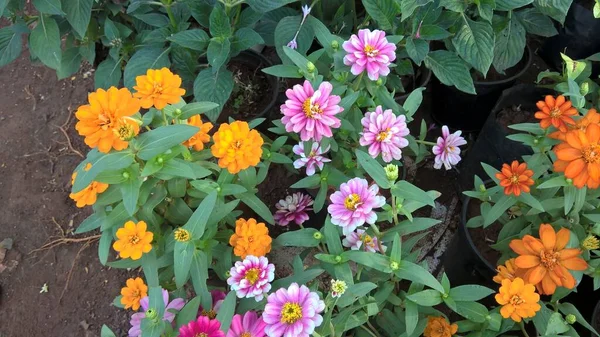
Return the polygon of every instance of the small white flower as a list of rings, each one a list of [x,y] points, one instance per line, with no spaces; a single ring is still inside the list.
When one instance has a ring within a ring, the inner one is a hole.
[[[303,7],[302,5],[303,19],[307,19],[306,18],[310,13],[311,9],[312,8],[307,5],[304,5]]]
[[[42,287],[41,288],[40,293],[48,293],[48,287],[47,283],[44,283]]]
[[[347,289],[347,285],[345,281],[332,279],[331,282],[331,293],[333,298],[338,298],[342,296],[345,292]]]

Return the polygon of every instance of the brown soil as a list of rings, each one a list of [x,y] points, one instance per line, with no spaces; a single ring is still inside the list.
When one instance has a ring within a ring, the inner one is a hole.
[[[236,120],[242,120],[249,121],[259,116],[271,102],[272,98],[272,88],[268,78],[261,70],[264,66],[254,67],[246,63],[233,61],[228,64],[228,69],[234,74],[234,88],[231,96],[225,105],[218,120],[218,123],[227,122],[230,117]]]
[[[526,110],[522,110],[520,106],[511,106],[503,109],[497,114],[496,119],[500,125],[504,127],[505,133],[512,134],[519,133],[519,131],[509,128],[510,125],[522,123],[531,123],[539,121],[534,116],[535,112]]]
[[[495,222],[494,223],[485,228],[480,227],[476,228],[468,228],[472,240],[475,246],[482,256],[490,263],[495,266],[500,258],[502,254],[489,246],[496,243],[497,239],[502,228],[502,224]],[[480,201],[471,199],[468,208],[468,219],[476,216],[481,215],[480,208]]]
[[[0,220],[0,241],[9,237],[15,242],[0,265],[9,267],[0,273],[0,336],[98,336],[102,324],[109,325],[118,336],[123,336],[129,328],[128,320],[131,313],[114,307],[111,303],[128,277],[135,277],[138,273],[110,269],[99,264],[96,240],[86,247],[84,242],[70,243],[48,250],[30,253],[64,232],[67,238],[84,238],[85,234],[76,236],[70,234],[90,212],[90,208],[78,209],[69,198],[71,172],[82,159],[69,148],[66,137],[58,127],[71,120],[64,128],[69,136],[73,149],[85,154],[88,150],[74,130],[74,118],[70,118],[78,106],[86,101],[88,92],[93,90],[93,77],[83,78],[82,73],[58,82],[54,71],[41,66],[32,66],[27,52],[16,61],[0,69],[0,200],[3,210]],[[45,283],[48,289],[47,293],[40,292]]]

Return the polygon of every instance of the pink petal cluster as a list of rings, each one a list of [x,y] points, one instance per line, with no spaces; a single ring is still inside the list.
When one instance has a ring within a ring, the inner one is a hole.
[[[129,337],[138,337],[142,335],[141,329],[141,325],[142,321],[145,317],[145,311],[147,311],[149,307],[149,297],[147,296],[140,300],[140,304],[144,312],[140,312],[133,314],[130,321],[131,327],[128,332]],[[184,307],[185,303],[184,299],[181,298],[177,298],[169,302],[169,295],[168,291],[163,289],[162,292],[165,308],[163,316],[163,320],[172,323],[175,318],[175,314],[171,310],[178,311]]]
[[[228,332],[226,337],[265,337],[265,332],[264,332],[266,325],[261,317],[258,316],[256,312],[252,311],[247,311],[243,316],[238,314],[234,315]]]
[[[274,279],[275,266],[269,263],[267,257],[258,257],[249,255],[242,261],[237,261],[234,266],[230,269],[230,276],[226,281],[236,293],[239,298],[250,298],[254,297],[257,302],[262,300],[267,293],[271,290],[271,283]]]
[[[200,336],[205,337],[225,337],[225,335],[220,329],[220,322],[215,319],[210,319],[205,316],[199,316],[197,319],[192,321],[187,324],[180,327],[179,332],[179,337],[196,337]]]
[[[457,131],[452,134],[451,135],[447,126],[442,126],[442,136],[437,138],[437,145],[433,146],[432,151],[435,156],[434,168],[441,169],[442,163],[447,171],[455,165],[459,163],[461,159],[459,146],[467,144],[466,140],[461,135],[461,131]]]
[[[343,60],[345,65],[351,66],[351,71],[353,75],[358,75],[362,73],[366,70],[369,78],[374,81],[378,80],[379,76],[386,76],[390,73],[389,65],[397,58],[395,53],[396,47],[394,44],[387,41],[385,32],[378,30],[371,31],[368,29],[363,29],[358,31],[358,36],[353,34],[348,41],[343,42],[343,48],[347,53]]]
[[[325,304],[319,297],[317,293],[311,292],[309,288],[303,285],[300,286],[296,283],[292,283],[287,289],[283,288],[268,296],[267,301],[262,317],[266,324],[265,333],[270,337],[309,337],[322,322],[323,318],[320,314],[325,308]]]
[[[369,187],[367,180],[360,178],[354,178],[340,185],[340,190],[333,193],[330,197],[331,204],[328,207],[328,211],[331,216],[331,223],[342,227],[344,235],[349,235],[358,227],[365,223],[374,224],[377,219],[377,215],[372,209],[382,207],[385,203],[385,197],[377,195],[379,191],[379,187],[375,184]]]
[[[383,252],[380,251],[379,246],[378,237],[368,235],[363,229],[357,229],[356,231],[349,234],[345,237],[342,241],[343,246],[350,248],[352,250],[361,250],[369,252],[376,252],[385,253],[387,247],[382,244]]]
[[[286,198],[279,201],[275,206],[277,210],[274,215],[274,219],[277,224],[281,226],[286,226],[292,221],[299,225],[301,225],[310,218],[306,211],[312,211],[313,199],[309,196],[299,192],[298,192],[291,195],[286,196]]]
[[[294,168],[299,169],[306,166],[306,174],[310,176],[314,175],[317,167],[321,170],[323,169],[324,163],[332,161],[322,155],[328,152],[330,148],[329,146],[323,151],[319,143],[315,142],[312,143],[310,152],[307,156],[304,151],[304,144],[302,141],[298,145],[293,146],[293,152],[301,157],[294,161]]]
[[[338,128],[341,124],[340,120],[334,116],[344,110],[337,104],[342,100],[339,96],[330,94],[333,88],[329,82],[322,82],[316,92],[312,87],[310,81],[305,81],[303,85],[295,85],[293,88],[286,91],[287,100],[281,107],[283,116],[281,121],[285,126],[287,132],[292,132],[299,133],[302,140],[305,141],[312,140],[319,141],[324,137],[332,137],[332,132],[331,128]]]
[[[396,116],[391,109],[383,110],[381,106],[377,106],[374,112],[367,112],[361,121],[364,128],[359,141],[361,146],[369,146],[368,153],[375,159],[380,153],[384,161],[390,163],[393,159],[400,160],[402,156],[401,148],[408,146],[409,142],[405,137],[410,133],[407,127],[405,115]]]

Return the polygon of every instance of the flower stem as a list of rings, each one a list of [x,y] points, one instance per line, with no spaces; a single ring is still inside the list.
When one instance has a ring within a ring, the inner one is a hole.
[[[168,122],[165,110],[163,109],[161,109],[161,111],[163,119],[165,126],[169,125]]]
[[[370,329],[362,325],[360,327],[365,330],[368,334],[374,337],[378,337],[377,335],[373,333]]]
[[[366,322],[368,326],[372,329],[373,333],[378,337],[379,337],[379,335],[376,328],[375,328],[369,320],[366,321],[368,322]]]
[[[361,73],[356,80],[354,85],[353,88],[354,91],[358,91],[360,84],[362,81],[362,77],[363,79],[364,72],[361,72]]]
[[[519,325],[524,336],[525,337],[529,337],[528,333],[526,332],[525,327],[523,321],[519,322]]]
[[[421,140],[416,139],[415,142],[426,145],[434,146],[438,144],[437,143]]]
[[[398,225],[399,221],[398,216],[398,211],[396,201],[396,197],[392,195],[392,208],[394,225]]]
[[[174,15],[171,8],[171,6],[170,4],[165,6],[167,12],[171,25],[173,28],[177,28],[177,23],[176,23]]]

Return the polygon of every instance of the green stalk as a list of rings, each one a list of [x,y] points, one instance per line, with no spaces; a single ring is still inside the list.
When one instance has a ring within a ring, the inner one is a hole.
[[[168,14],[171,25],[173,28],[177,28],[177,23],[176,23],[174,15],[171,8],[171,6],[170,4],[165,6],[167,13]]]

